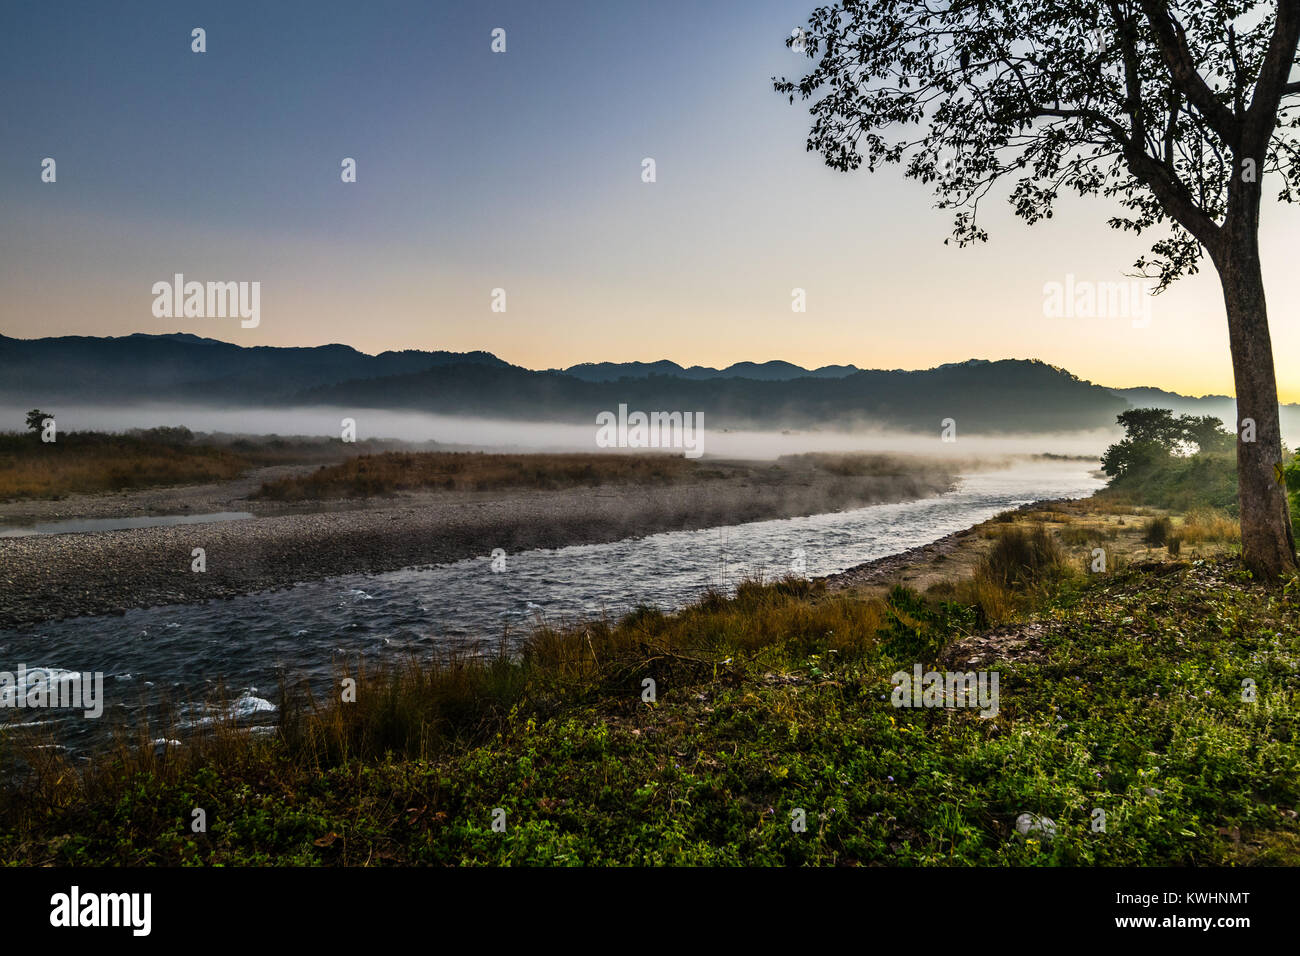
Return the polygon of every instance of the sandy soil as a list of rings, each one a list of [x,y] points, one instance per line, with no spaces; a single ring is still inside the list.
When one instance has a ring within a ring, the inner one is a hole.
[[[942,537],[931,543],[867,562],[825,579],[829,590],[886,591],[898,583],[920,591],[925,591],[931,584],[968,577],[973,573],[979,558],[987,548],[980,525]]]

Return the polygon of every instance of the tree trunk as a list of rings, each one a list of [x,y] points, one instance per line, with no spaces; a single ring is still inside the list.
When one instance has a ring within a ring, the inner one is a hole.
[[[1285,488],[1274,467],[1282,464],[1279,406],[1257,236],[1251,229],[1230,239],[1216,262],[1225,299],[1236,392],[1238,493],[1243,562],[1259,579],[1274,581],[1285,571],[1296,569],[1295,547]],[[1248,418],[1254,421],[1254,441],[1250,440]]]

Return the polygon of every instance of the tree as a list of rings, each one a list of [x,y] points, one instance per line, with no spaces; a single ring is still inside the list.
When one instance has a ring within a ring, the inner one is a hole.
[[[44,421],[55,416],[51,414],[43,412],[38,409],[33,409],[26,414],[26,427],[34,433],[40,433],[44,426]]]
[[[1101,459],[1102,472],[1112,478],[1120,478],[1133,474],[1148,472],[1171,458],[1169,450],[1158,443],[1150,441],[1139,441],[1127,437],[1105,449]]]
[[[1170,409],[1150,408],[1137,408],[1120,413],[1117,417],[1117,422],[1125,429],[1127,438],[1136,442],[1152,442],[1164,447],[1168,452],[1172,453],[1176,444],[1184,437],[1181,423],[1173,418],[1173,413]]]
[[[1183,415],[1175,419],[1171,410],[1154,408],[1139,408],[1120,413],[1116,420],[1125,430],[1125,438],[1107,448],[1101,459],[1103,473],[1113,477],[1123,477],[1168,462],[1172,456],[1226,451],[1234,434],[1224,430],[1223,421],[1212,416]]]
[[[845,0],[814,10],[808,25],[786,43],[815,61],[810,72],[797,81],[773,78],[777,92],[813,101],[808,147],[840,171],[905,162],[905,175],[933,185],[941,207],[955,209],[954,237],[960,246],[989,238],[978,222],[979,201],[999,182],[1010,182],[1009,197],[1017,215],[1030,224],[1051,216],[1061,191],[1108,198],[1120,205],[1111,227],[1136,232],[1162,230],[1136,265],[1139,274],[1157,279],[1156,293],[1196,268],[1206,253],[1219,274],[1226,309],[1239,419],[1255,420],[1255,441],[1236,441],[1243,561],[1265,579],[1297,566],[1284,488],[1274,474],[1282,454],[1277,394],[1257,236],[1264,174],[1276,175],[1280,200],[1291,202],[1300,188],[1300,142],[1294,117],[1300,83],[1290,78],[1300,40],[1300,0],[861,0]]]
[[[1198,452],[1203,453],[1226,452],[1232,447],[1234,436],[1232,432],[1224,430],[1224,424],[1221,419],[1213,416],[1200,416],[1182,415],[1179,419],[1185,441],[1196,446]]]

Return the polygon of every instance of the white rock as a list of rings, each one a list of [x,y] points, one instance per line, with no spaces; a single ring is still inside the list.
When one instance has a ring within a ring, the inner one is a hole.
[[[1052,839],[1056,834],[1056,824],[1049,818],[1026,812],[1017,817],[1015,825],[1016,833],[1025,838],[1031,834],[1039,834],[1045,839]]]

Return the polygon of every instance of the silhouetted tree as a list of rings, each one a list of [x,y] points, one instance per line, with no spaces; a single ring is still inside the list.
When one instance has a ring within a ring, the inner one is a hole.
[[[43,429],[43,424],[46,419],[54,417],[52,414],[43,412],[38,409],[33,409],[26,414],[26,427],[35,433],[39,433]]]
[[[1282,457],[1277,394],[1258,243],[1263,176],[1274,174],[1281,201],[1292,201],[1300,184],[1300,147],[1292,114],[1300,84],[1290,77],[1300,40],[1300,0],[1102,0],[847,0],[815,9],[805,30],[786,42],[814,60],[812,71],[797,81],[773,79],[778,92],[814,101],[808,146],[838,170],[905,162],[905,175],[934,185],[941,207],[956,209],[954,237],[960,245],[988,239],[977,220],[978,204],[999,180],[1011,179],[1010,198],[1016,213],[1029,224],[1050,217],[1060,192],[1111,198],[1123,211],[1108,221],[1113,228],[1141,232],[1167,226],[1136,268],[1158,280],[1157,292],[1196,267],[1207,252],[1222,281],[1239,417],[1256,422],[1255,441],[1236,441],[1243,560],[1252,571],[1269,578],[1297,565],[1283,485],[1274,476]]]
[[[1117,422],[1126,430],[1126,437],[1135,442],[1153,442],[1172,452],[1175,446],[1183,437],[1183,430],[1180,422],[1174,419],[1172,410],[1157,408],[1137,408],[1120,413],[1117,417]]]

